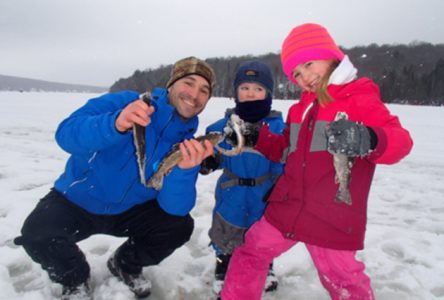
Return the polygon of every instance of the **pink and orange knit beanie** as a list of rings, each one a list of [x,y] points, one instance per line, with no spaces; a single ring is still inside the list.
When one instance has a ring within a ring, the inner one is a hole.
[[[345,55],[336,44],[326,29],[320,25],[311,23],[306,23],[292,29],[284,41],[282,46],[281,55],[281,61],[285,75],[293,82],[297,84],[297,83],[292,74],[295,67],[302,63],[312,60],[334,59],[335,58],[341,62]]]

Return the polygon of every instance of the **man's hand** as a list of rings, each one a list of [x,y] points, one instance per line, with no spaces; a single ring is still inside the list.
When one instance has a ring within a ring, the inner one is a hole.
[[[129,104],[124,108],[116,119],[115,126],[118,131],[122,133],[132,128],[133,124],[138,124],[145,127],[151,123],[151,114],[155,111],[154,107],[146,104],[143,100],[139,99]]]
[[[179,145],[180,150],[183,158],[181,162],[179,162],[178,166],[183,169],[192,168],[196,166],[201,164],[203,160],[214,153],[213,145],[207,140],[204,141],[204,145],[194,139],[190,140],[186,140]]]

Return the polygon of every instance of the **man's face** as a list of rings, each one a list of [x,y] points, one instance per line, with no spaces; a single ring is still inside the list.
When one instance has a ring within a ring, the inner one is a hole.
[[[204,78],[198,75],[189,75],[178,80],[168,88],[170,104],[175,107],[177,111],[182,117],[187,119],[195,116],[202,112],[206,105],[210,97],[210,85]]]

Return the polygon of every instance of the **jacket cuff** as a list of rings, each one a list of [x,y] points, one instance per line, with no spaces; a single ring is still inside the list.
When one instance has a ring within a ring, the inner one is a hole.
[[[267,124],[263,124],[265,125],[262,125],[259,131],[259,134],[257,142],[254,148],[256,150],[260,152],[261,152],[261,149],[265,149],[267,146],[267,140],[266,136],[268,135],[269,131],[269,127]]]
[[[371,138],[371,144],[373,148],[373,143],[375,143],[375,147],[373,150],[366,158],[371,161],[375,161],[376,160],[383,155],[386,149],[388,144],[387,141],[387,136],[385,132],[382,128],[378,127],[367,127],[369,130]]]

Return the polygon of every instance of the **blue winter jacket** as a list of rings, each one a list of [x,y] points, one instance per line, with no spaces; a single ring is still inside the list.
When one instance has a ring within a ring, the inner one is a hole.
[[[262,216],[266,204],[264,200],[265,195],[270,189],[275,180],[282,172],[283,168],[282,164],[273,162],[264,157],[262,154],[250,148],[246,148],[240,155],[234,156],[222,156],[222,161],[218,168],[227,169],[232,173],[242,178],[256,178],[271,173],[271,177],[262,184],[254,186],[246,186],[236,185],[224,188],[222,187],[223,183],[232,179],[224,173],[218,179],[215,193],[216,201],[215,211],[226,221],[232,225],[245,229],[249,227]],[[281,133],[285,125],[281,112],[273,111],[261,121],[269,124],[270,130],[276,133]],[[214,123],[206,128],[206,133],[214,131],[222,132],[233,110],[229,109],[226,113],[224,118]],[[221,143],[220,146],[226,148],[231,147],[225,143]]]
[[[160,206],[167,212],[174,215],[186,215],[195,206],[196,192],[195,187],[199,166],[189,169],[182,169],[176,166],[164,179],[163,188],[159,191],[143,186],[140,181],[132,131],[125,133],[119,133],[115,127],[115,120],[124,107],[139,98],[139,93],[132,91],[124,91],[116,93],[110,93],[90,100],[61,123],[56,132],[56,140],[61,148],[71,154],[67,162],[65,172],[55,181],[55,189],[64,194],[67,199],[90,212],[95,214],[110,215],[118,214],[128,210],[135,205],[150,201],[157,200]],[[167,90],[158,88],[153,90],[152,94],[155,111],[151,116],[152,121],[146,128],[146,178],[150,178],[161,160],[169,151],[174,144],[193,137],[198,127],[198,117],[183,121],[168,101]]]

